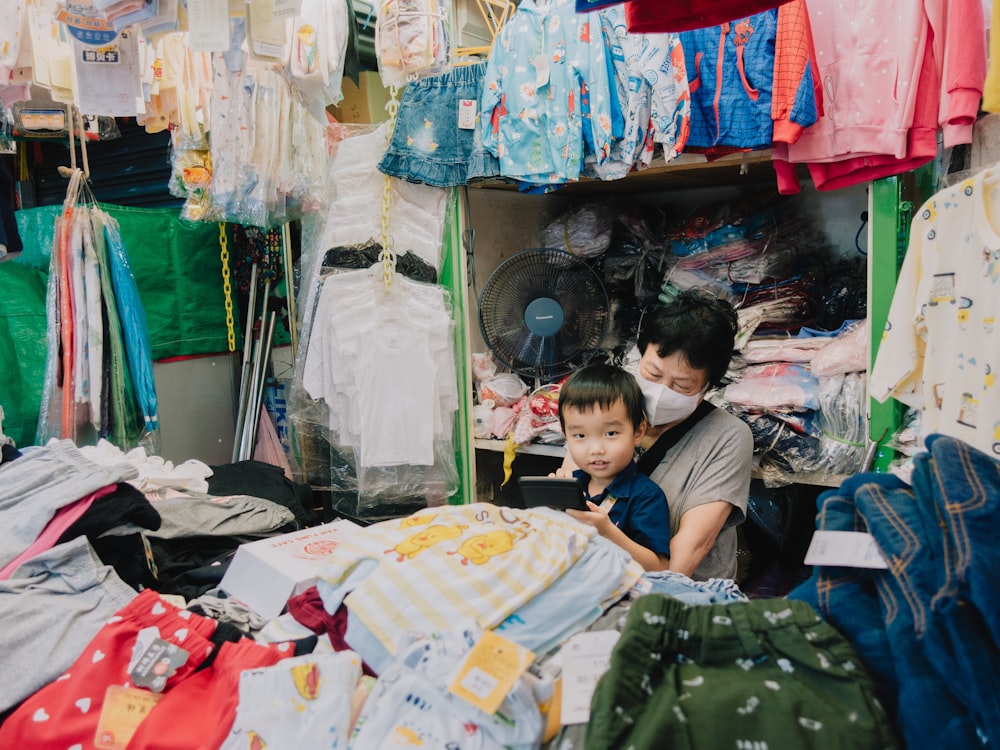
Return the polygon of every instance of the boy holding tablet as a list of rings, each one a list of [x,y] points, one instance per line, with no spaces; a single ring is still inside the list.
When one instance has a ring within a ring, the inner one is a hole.
[[[664,570],[668,567],[670,528],[668,503],[662,489],[648,477],[638,472],[632,456],[646,429],[644,397],[634,377],[619,367],[599,364],[580,368],[569,377],[560,389],[558,407],[568,451],[578,468],[573,474],[582,488],[589,511],[566,510],[572,517],[595,528],[599,534],[619,545],[647,570]]]

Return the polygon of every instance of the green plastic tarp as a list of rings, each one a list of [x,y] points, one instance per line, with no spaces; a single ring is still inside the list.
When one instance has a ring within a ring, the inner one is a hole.
[[[228,351],[228,345],[218,224],[182,222],[178,209],[142,208],[101,205],[118,222],[146,316],[154,360]],[[5,413],[3,432],[22,446],[34,444],[45,370],[46,348],[46,320],[45,297],[55,218],[62,206],[47,206],[15,212],[25,251],[17,258],[0,263],[0,403]],[[234,321],[237,343],[242,342],[238,319]]]

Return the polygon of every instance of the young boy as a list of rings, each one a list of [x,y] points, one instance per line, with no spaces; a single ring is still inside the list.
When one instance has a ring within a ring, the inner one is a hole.
[[[646,429],[644,397],[632,375],[617,367],[602,364],[583,367],[572,374],[560,389],[558,403],[559,415],[569,453],[579,469],[573,472],[584,492],[589,511],[567,510],[572,517],[595,528],[600,535],[619,545],[647,570],[664,570],[668,567],[670,530],[669,509],[665,495],[658,485],[637,470],[632,456]]]

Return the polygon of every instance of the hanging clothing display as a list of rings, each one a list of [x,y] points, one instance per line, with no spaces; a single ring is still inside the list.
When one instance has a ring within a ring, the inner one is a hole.
[[[596,17],[576,14],[571,0],[551,0],[547,4],[525,0],[499,33],[488,61],[481,103],[481,126],[485,148],[499,158],[502,175],[529,183],[550,184],[579,180],[583,166],[584,143],[601,165],[609,156],[613,137],[611,90],[607,54]]]
[[[940,433],[956,437],[994,456],[1000,452],[1000,390],[995,385],[1000,357],[991,342],[1000,305],[996,291],[1000,273],[1000,235],[995,228],[1000,212],[1000,192],[995,185],[995,170],[988,170],[942,191],[927,201],[914,215],[908,249],[901,269],[882,340],[871,374],[871,396],[883,401],[891,396],[914,408],[921,409],[921,436]]]
[[[900,173],[923,165],[937,156],[937,130],[943,130],[945,147],[970,142],[987,68],[982,0],[942,0],[916,8],[909,2],[893,2],[874,5],[857,0],[848,4],[837,0],[807,0],[825,98],[823,116],[794,143],[786,146],[775,144],[775,165],[782,193],[799,192],[792,163],[807,163],[817,189],[834,189]]]
[[[444,498],[453,492],[457,481],[452,435],[455,411],[458,407],[457,371],[453,353],[452,316],[446,291],[440,286],[418,283],[397,275],[388,293],[384,287],[381,266],[333,274],[323,279],[304,356],[300,357],[302,390],[326,414],[323,425],[337,445],[354,453],[358,489],[362,496],[384,493],[401,494],[408,490]]]
[[[683,51],[677,34],[630,34],[626,32],[624,14],[621,8],[613,7],[596,15],[614,68],[613,89],[610,95],[617,98],[624,122],[621,134],[615,133],[608,159],[600,164],[594,154],[586,154],[585,174],[607,180],[624,178],[633,168],[648,167],[654,156],[654,145],[662,144],[664,159],[668,163],[683,150],[689,134],[691,104]]]
[[[478,103],[482,92],[486,63],[480,63],[456,68],[437,77],[424,78],[408,85],[403,94],[391,141],[377,168],[383,173],[409,181],[440,187],[464,185],[474,180],[498,177],[501,172],[496,157],[486,151],[482,143]]]
[[[62,215],[57,219],[56,242],[50,260],[48,303],[48,352],[38,431],[39,438],[59,437],[75,439],[89,430],[97,437],[109,437],[120,447],[131,448],[143,441],[156,445],[159,433],[157,398],[152,372],[152,350],[144,311],[116,220],[97,206],[86,204],[87,190],[82,172],[77,169],[69,185]]]

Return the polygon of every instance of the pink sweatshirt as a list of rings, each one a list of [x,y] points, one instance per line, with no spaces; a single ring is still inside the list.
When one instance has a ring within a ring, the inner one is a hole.
[[[986,72],[985,27],[981,0],[890,0],[880,3],[869,0],[807,0],[824,97],[824,115],[793,144],[775,144],[773,151],[781,193],[798,192],[793,165],[782,162],[807,163],[818,189],[833,189],[909,170],[935,158],[937,129],[942,129],[946,146],[970,142]]]

